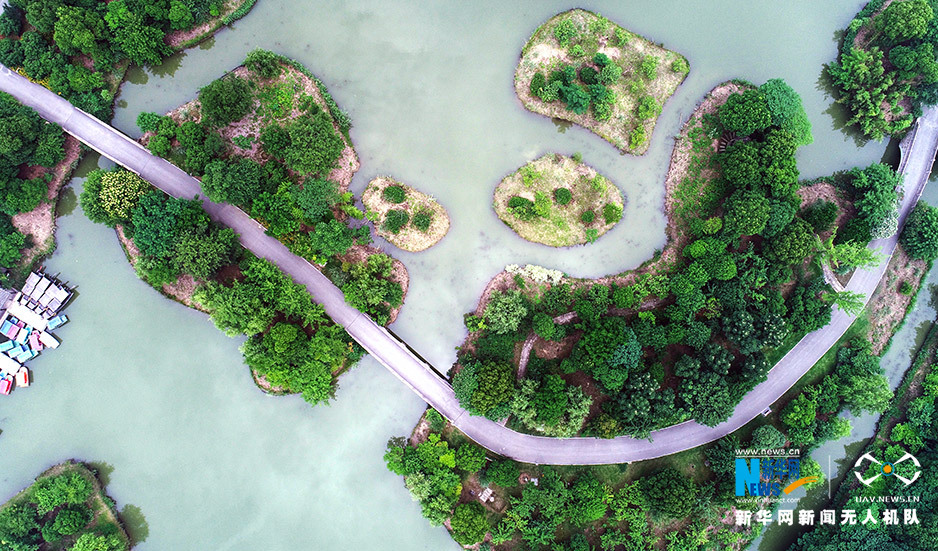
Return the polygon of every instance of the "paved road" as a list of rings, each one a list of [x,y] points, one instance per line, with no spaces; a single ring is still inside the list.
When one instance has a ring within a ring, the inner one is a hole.
[[[729,420],[716,427],[706,427],[691,421],[652,432],[651,441],[624,437],[612,439],[579,438],[559,439],[520,434],[486,419],[469,415],[461,409],[448,382],[387,330],[345,303],[342,292],[307,261],[290,253],[285,246],[265,233],[263,228],[238,208],[202,199],[205,209],[213,219],[234,229],[247,249],[277,265],[299,283],[303,284],[334,320],[345,327],[349,334],[402,381],[471,438],[488,449],[523,462],[546,464],[598,464],[621,463],[660,457],[707,443],[734,431],[761,413],[798,380],[844,333],[854,319],[836,310],[829,325],[805,337],[770,371],[767,381],[759,385],[742,400]],[[173,197],[192,198],[201,195],[199,182],[169,162],[153,156],[144,148],[112,127],[75,108],[64,99],[0,66],[0,90],[9,93],[102,154],[140,175]],[[938,147],[938,110],[929,109],[901,145],[903,156],[900,169],[906,174],[900,220],[904,221],[924,187]],[[870,295],[881,278],[886,265],[884,261],[877,269],[856,273],[846,289]],[[894,251],[898,239],[894,236],[870,244],[888,256]]]

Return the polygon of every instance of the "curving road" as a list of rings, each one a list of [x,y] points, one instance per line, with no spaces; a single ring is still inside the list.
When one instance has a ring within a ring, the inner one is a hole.
[[[482,446],[518,461],[541,464],[612,464],[656,458],[705,444],[734,431],[753,419],[783,395],[845,332],[854,318],[836,309],[829,325],[806,336],[769,372],[768,379],[744,397],[729,420],[715,427],[707,427],[691,421],[654,431],[650,441],[621,436],[613,439],[581,438],[558,439],[521,434],[481,417],[471,416],[460,407],[448,382],[433,368],[390,332],[345,303],[342,292],[307,261],[290,253],[284,245],[265,233],[264,228],[236,207],[202,199],[204,208],[213,219],[234,229],[245,247],[258,256],[268,259],[299,283],[305,285],[315,300],[323,305],[327,313],[373,356],[422,398],[450,420],[457,427]],[[141,176],[174,197],[193,198],[201,195],[200,182],[167,161],[152,155],[144,148],[112,127],[77,109],[64,99],[0,65],[0,90],[10,94],[97,151]],[[900,209],[900,227],[924,188],[938,149],[938,109],[929,108],[901,144],[902,158],[900,169],[904,175],[904,195]],[[887,261],[878,267],[855,274],[845,289],[870,296],[884,273]],[[891,257],[897,243],[897,236],[872,242],[871,247]]]

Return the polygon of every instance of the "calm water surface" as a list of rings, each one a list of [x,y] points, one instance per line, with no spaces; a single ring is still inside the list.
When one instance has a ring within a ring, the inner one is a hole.
[[[241,62],[248,51],[259,46],[296,58],[320,77],[353,120],[352,139],[363,164],[351,187],[357,194],[376,175],[389,174],[435,196],[452,214],[451,233],[437,246],[418,255],[387,249],[407,264],[412,282],[406,305],[394,329],[440,369],[448,368],[465,333],[460,314],[472,310],[487,281],[508,263],[537,263],[579,276],[598,276],[635,267],[664,245],[663,180],[675,134],[706,91],[725,79],[744,78],[757,83],[782,76],[802,95],[814,127],[815,143],[799,152],[802,176],[810,177],[881,159],[885,144],[861,146],[842,132],[821,78],[822,65],[836,56],[836,34],[863,2],[628,2],[582,4],[688,57],[692,73],[663,110],[648,154],[641,158],[621,155],[603,140],[577,127],[561,131],[548,119],[525,112],[513,94],[512,77],[520,47],[539,23],[571,5],[554,2],[391,3],[381,2],[347,4],[262,0],[250,15],[206,44],[173,58],[160,68],[134,71],[120,94],[115,126],[136,136],[135,117],[142,111],[165,112],[189,99],[202,87]],[[68,311],[74,321],[59,331],[64,347],[33,362],[36,386],[0,402],[1,498],[14,493],[45,467],[69,456],[106,463],[112,496],[143,514],[147,536],[140,550],[189,549],[457,549],[442,529],[429,527],[397,478],[385,471],[381,457],[387,437],[408,432],[424,405],[380,366],[368,359],[342,379],[336,404],[311,410],[298,398],[268,398],[254,389],[234,341],[225,337],[201,314],[171,303],[135,278],[110,230],[90,223],[77,211],[60,219],[59,248],[48,265],[78,285],[80,295]],[[584,160],[612,178],[628,198],[623,222],[594,244],[562,250],[524,242],[497,220],[490,206],[494,185],[519,165],[550,151],[583,153]]]

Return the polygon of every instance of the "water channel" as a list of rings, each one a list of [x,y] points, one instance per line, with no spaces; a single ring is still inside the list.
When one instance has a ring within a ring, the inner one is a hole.
[[[858,1],[822,5],[812,2],[675,2],[583,3],[629,28],[689,57],[692,72],[660,117],[649,153],[641,158],[621,155],[599,138],[579,128],[560,129],[548,119],[524,111],[513,94],[512,77],[520,48],[537,25],[570,5],[558,2],[391,3],[358,1],[355,5],[305,1],[261,0],[250,15],[205,44],[172,58],[161,67],[133,71],[121,92],[115,126],[136,136],[135,117],[142,111],[164,112],[188,100],[203,86],[242,61],[249,50],[261,46],[297,59],[324,80],[353,121],[352,138],[363,164],[351,187],[359,193],[374,175],[389,174],[435,196],[451,212],[451,233],[437,246],[418,255],[387,249],[407,264],[412,281],[406,305],[393,329],[436,366],[445,371],[464,335],[461,313],[472,310],[487,281],[508,263],[536,263],[580,276],[598,276],[635,267],[664,245],[663,183],[674,135],[702,96],[717,83],[736,77],[758,82],[782,76],[804,97],[816,141],[798,153],[802,176],[810,177],[880,160],[886,144],[872,143],[861,147],[843,131],[820,76],[823,64],[836,57],[837,35],[863,3]],[[381,457],[387,437],[407,433],[424,406],[421,401],[370,358],[341,379],[338,399],[331,407],[309,408],[298,398],[268,398],[254,389],[234,342],[217,331],[205,316],[172,303],[136,279],[111,231],[88,222],[77,210],[61,218],[57,250],[47,265],[79,286],[80,295],[68,311],[74,322],[60,330],[63,347],[34,361],[36,386],[0,402],[1,498],[11,495],[47,466],[69,456],[103,463],[112,496],[141,513],[141,549],[457,549],[442,529],[428,526],[398,479],[384,469]],[[498,221],[491,209],[491,194],[497,182],[524,162],[549,152],[577,153],[620,186],[628,199],[623,222],[594,244],[560,251],[524,242]]]

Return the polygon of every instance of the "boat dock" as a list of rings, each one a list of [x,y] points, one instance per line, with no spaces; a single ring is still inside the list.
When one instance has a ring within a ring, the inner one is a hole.
[[[38,271],[30,274],[21,290],[11,289],[0,289],[0,395],[9,395],[13,388],[27,387],[30,383],[29,371],[23,363],[35,357],[45,349],[56,349],[60,343],[50,332],[68,321],[68,317],[60,313],[73,295],[73,290],[53,277]]]

